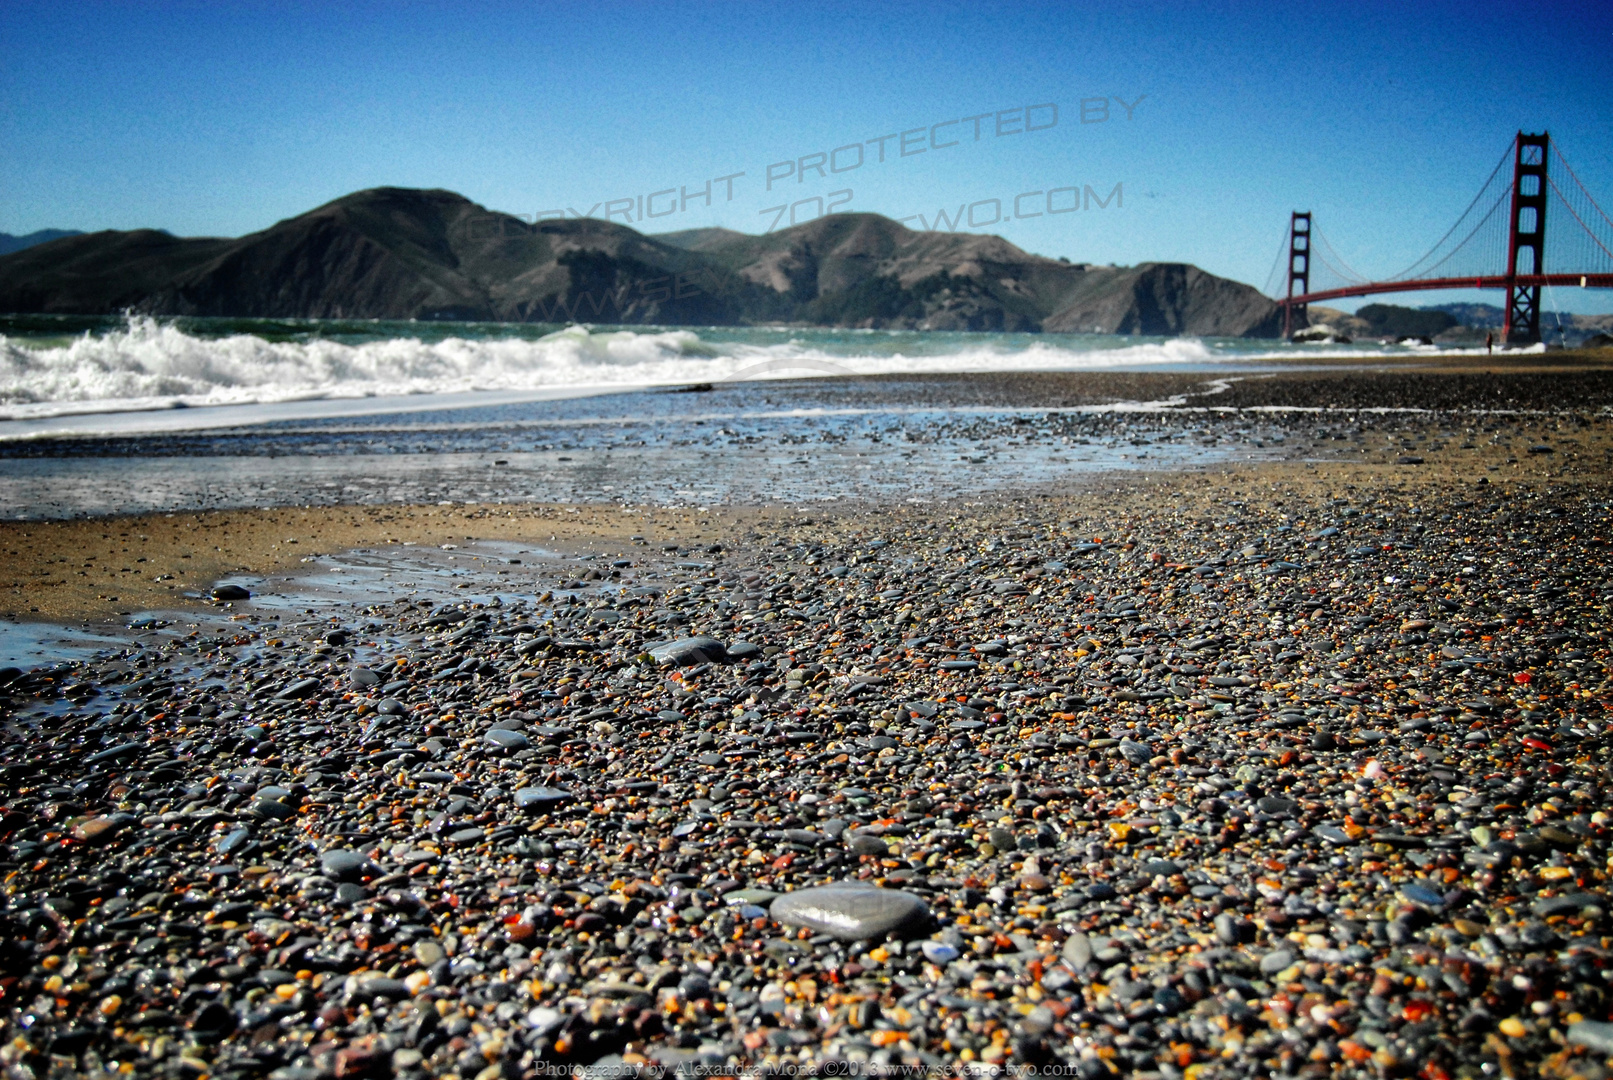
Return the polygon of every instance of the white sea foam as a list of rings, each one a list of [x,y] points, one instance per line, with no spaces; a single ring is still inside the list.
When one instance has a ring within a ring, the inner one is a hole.
[[[894,349],[886,337],[838,332],[757,332],[748,340],[708,341],[692,330],[602,331],[576,326],[536,339],[513,337],[425,339],[406,337],[354,344],[323,340],[284,343],[255,336],[200,337],[144,316],[130,319],[124,328],[48,347],[0,334],[0,420],[25,420],[77,414],[317,400],[494,392],[519,393],[679,384],[754,378],[795,378],[823,375],[1030,370],[1067,370],[1166,365],[1213,365],[1230,361],[1297,358],[1293,350],[1215,346],[1191,338],[1127,344],[1122,339],[1074,344],[1064,338],[1012,343],[990,335],[905,335]],[[1306,351],[1304,359],[1326,359],[1327,353]]]
[[[93,409],[105,411],[286,401],[310,398],[344,398],[550,387],[575,383],[635,383],[680,378],[680,370],[711,363],[697,335],[689,331],[593,333],[575,327],[540,340],[451,338],[435,342],[402,338],[352,345],[329,341],[275,342],[247,334],[205,339],[148,318],[136,318],[123,330],[81,337],[64,346],[41,349],[0,335],[0,417],[12,419]]]

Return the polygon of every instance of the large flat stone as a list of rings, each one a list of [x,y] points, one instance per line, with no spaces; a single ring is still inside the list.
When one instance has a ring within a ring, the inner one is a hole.
[[[539,786],[518,788],[514,794],[516,805],[523,810],[539,812],[552,808],[572,798],[572,793],[563,789]]]
[[[918,932],[932,916],[926,902],[912,893],[851,883],[837,883],[788,893],[776,898],[771,907],[771,915],[784,925],[801,926],[848,942],[878,939],[892,933],[902,935]]]
[[[332,849],[321,854],[320,858],[322,873],[335,881],[357,881],[371,864],[361,853],[345,849]]]
[[[690,666],[702,663],[719,662],[726,658],[727,651],[724,645],[715,639],[707,637],[692,637],[655,645],[648,650],[650,657],[659,664],[670,664],[680,666]]]

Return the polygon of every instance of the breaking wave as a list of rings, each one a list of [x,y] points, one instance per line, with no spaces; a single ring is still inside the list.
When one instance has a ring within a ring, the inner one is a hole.
[[[1025,370],[1064,370],[1163,365],[1207,366],[1277,354],[1250,350],[1251,342],[1210,344],[1191,338],[1139,342],[1128,338],[825,330],[662,329],[608,330],[575,326],[537,337],[505,336],[466,326],[464,336],[398,336],[377,340],[274,340],[248,332],[209,337],[151,317],[131,317],[120,327],[69,339],[37,340],[0,334],[0,420],[22,420],[70,414],[448,393],[623,388],[756,378],[795,378],[828,375]]]

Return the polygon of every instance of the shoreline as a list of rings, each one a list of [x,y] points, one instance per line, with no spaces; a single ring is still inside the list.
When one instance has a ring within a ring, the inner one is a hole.
[[[96,411],[93,402],[75,403],[72,411],[47,415],[0,419],[0,445],[29,440],[149,436],[164,433],[204,432],[223,428],[454,410],[627,395],[687,392],[693,386],[730,387],[849,382],[883,386],[913,382],[943,385],[961,380],[989,384],[1036,386],[1074,396],[1081,404],[1113,403],[1126,395],[1139,400],[1168,397],[1194,384],[1222,377],[1318,379],[1324,381],[1344,374],[1518,376],[1560,375],[1613,370],[1613,348],[1494,355],[1444,354],[1367,357],[1256,357],[1190,365],[1164,362],[1113,365],[1091,369],[1003,369],[965,372],[851,373],[787,379],[574,386],[379,396],[326,398],[312,390],[306,399],[236,404],[174,406],[157,402],[126,409]],[[1071,383],[1096,382],[1100,390],[1085,393]]]
[[[141,611],[196,608],[213,585],[234,575],[287,574],[316,556],[358,549],[481,541],[569,546],[600,543],[622,550],[639,534],[650,547],[695,537],[708,543],[806,516],[842,516],[884,507],[912,509],[896,498],[872,498],[852,492],[832,501],[806,500],[770,505],[694,505],[694,499],[660,504],[637,501],[456,501],[451,505],[310,505],[1,521],[0,618],[44,622],[100,621]],[[1367,426],[1339,427],[1322,438],[1306,437],[1307,414],[1288,415],[1300,434],[1295,446],[1261,462],[1220,459],[1186,469],[1151,469],[1140,463],[1111,471],[1096,467],[982,488],[936,493],[923,502],[935,507],[1028,498],[1089,498],[1146,484],[1221,487],[1224,476],[1270,476],[1275,481],[1358,488],[1462,485],[1492,492],[1522,485],[1569,485],[1591,491],[1613,475],[1613,424],[1578,407],[1550,414],[1486,413],[1487,426],[1451,426],[1463,412],[1418,409]],[[1290,402],[1296,385],[1238,384],[1214,396],[1212,409],[1246,408],[1269,417],[1274,387]],[[1354,376],[1328,386],[1325,393],[1382,392],[1381,383]]]
[[[1084,498],[1110,487],[1130,488],[1157,480],[1169,486],[1216,485],[1225,471],[1356,485],[1570,483],[1595,487],[1613,473],[1613,367],[1589,365],[1557,372],[1398,374],[1364,371],[1296,373],[1231,381],[1188,376],[1067,376],[1049,373],[992,377],[890,378],[883,395],[918,409],[970,401],[1014,419],[1014,410],[1067,393],[1090,403],[1145,385],[1177,396],[1180,404],[1143,415],[1165,431],[1256,416],[1290,433],[1281,450],[1233,434],[1230,451],[1246,448],[1263,460],[1238,460],[1235,451],[1181,470],[1140,460],[1106,472],[1101,454],[1088,465],[1058,464],[1066,444],[1034,427],[1005,422],[996,438],[1016,437],[1042,466],[1034,472],[1011,457],[995,471],[949,494],[939,473],[926,501],[935,505],[1022,497]],[[839,492],[841,506],[809,498],[780,504],[642,500],[497,501],[496,497],[444,506],[420,503],[297,505],[250,509],[193,510],[0,522],[0,549],[8,558],[0,577],[0,617],[29,621],[104,620],[143,610],[194,607],[212,585],[232,574],[268,575],[295,570],[312,555],[388,545],[462,543],[471,540],[572,544],[595,540],[620,546],[637,533],[653,545],[688,535],[703,521],[702,536],[715,537],[809,513],[829,516],[905,501],[849,488]],[[687,477],[745,465],[685,450],[672,451]],[[953,443],[891,461],[910,472]],[[857,388],[812,384],[802,392],[845,394]],[[1314,408],[1334,417],[1315,430]],[[1372,416],[1385,405],[1407,411]],[[589,468],[613,468],[608,455]],[[156,442],[152,455],[173,448]]]

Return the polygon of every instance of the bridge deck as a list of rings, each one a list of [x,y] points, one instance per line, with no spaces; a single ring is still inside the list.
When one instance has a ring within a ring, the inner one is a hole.
[[[1514,284],[1523,286],[1538,285],[1597,288],[1613,288],[1613,274],[1543,274],[1539,275],[1520,275],[1512,279],[1504,275],[1377,282],[1307,293],[1277,300],[1280,305],[1316,303],[1332,299],[1388,293],[1462,288],[1505,289]]]

